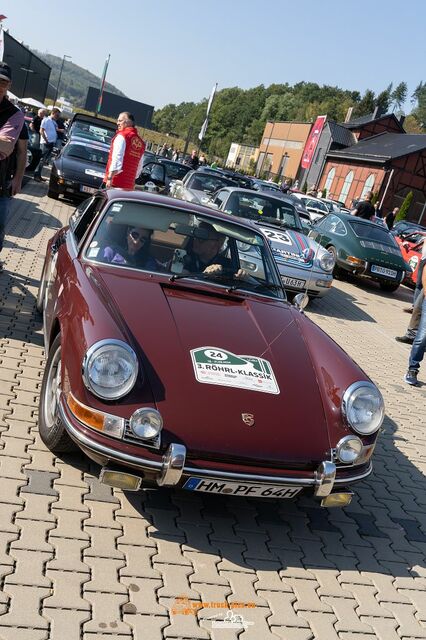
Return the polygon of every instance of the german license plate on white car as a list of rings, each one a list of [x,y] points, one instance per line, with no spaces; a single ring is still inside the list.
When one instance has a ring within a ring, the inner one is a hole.
[[[284,286],[287,286],[301,289],[305,287],[306,283],[306,280],[299,279],[295,278],[282,276],[282,282]]]
[[[387,268],[375,265],[371,265],[371,272],[374,273],[381,275],[384,275],[391,278],[396,278],[397,276],[397,272],[398,271]]]
[[[92,194],[96,192],[96,190],[95,188],[84,185],[81,185],[80,188],[82,192],[88,193]]]
[[[218,480],[204,479],[195,477],[191,477],[186,482],[183,488],[187,490],[219,494],[252,497],[275,498],[292,498],[298,494],[303,488],[278,485],[272,485],[249,483],[229,482]]]

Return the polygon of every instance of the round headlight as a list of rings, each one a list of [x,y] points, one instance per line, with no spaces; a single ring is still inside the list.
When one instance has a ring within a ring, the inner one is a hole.
[[[115,400],[124,397],[134,386],[138,373],[138,363],[136,355],[131,347],[122,341],[112,339],[99,341],[89,348],[83,361],[83,378],[86,386],[92,393],[100,398],[108,400]]]
[[[163,421],[161,415],[157,410],[150,408],[141,408],[134,412],[129,421],[130,427],[135,436],[142,439],[151,439],[157,436],[160,432],[163,426]]]
[[[381,426],[384,416],[384,402],[381,394],[375,385],[366,381],[354,383],[347,388],[343,396],[342,403],[342,411],[349,425],[357,432],[363,435],[368,435],[377,431]]]
[[[322,269],[326,271],[330,272],[334,269],[335,263],[335,258],[330,252],[326,251],[319,257],[319,264]]]
[[[336,446],[336,455],[339,460],[343,463],[352,463],[357,460],[362,451],[363,445],[362,441],[356,436],[346,436],[340,440]]]

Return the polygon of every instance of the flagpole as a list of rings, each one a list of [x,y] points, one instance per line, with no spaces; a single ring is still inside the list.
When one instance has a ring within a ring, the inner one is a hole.
[[[217,89],[218,84],[217,82],[214,86],[210,95],[207,107],[206,116],[200,131],[198,135],[199,142],[197,156],[198,154],[203,140],[207,130],[209,119],[209,115]]]
[[[6,17],[5,15],[1,14],[0,17],[0,61],[3,61],[4,53],[4,39],[3,20],[7,18]]]
[[[108,54],[108,56],[105,62],[104,68],[101,80],[99,93],[97,106],[96,107],[95,115],[99,115],[102,106],[102,102],[105,84],[106,76],[110,60],[110,54]]]

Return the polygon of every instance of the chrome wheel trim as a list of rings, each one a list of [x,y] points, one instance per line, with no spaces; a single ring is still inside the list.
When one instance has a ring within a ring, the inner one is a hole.
[[[52,428],[55,424],[59,415],[59,403],[61,391],[61,350],[59,347],[51,361],[47,376],[47,381],[43,401],[44,416],[45,421],[49,428]]]

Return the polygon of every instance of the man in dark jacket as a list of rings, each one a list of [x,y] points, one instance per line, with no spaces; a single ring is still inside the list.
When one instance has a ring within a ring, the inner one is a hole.
[[[358,217],[369,220],[375,215],[375,211],[374,207],[371,202],[373,196],[372,192],[368,192],[365,197],[365,200],[360,200],[353,211],[352,209],[352,214]]]
[[[192,149],[191,155],[186,164],[187,164],[192,167],[191,168],[195,170],[198,169],[199,165],[199,159],[197,155],[195,148],[193,151]]]

